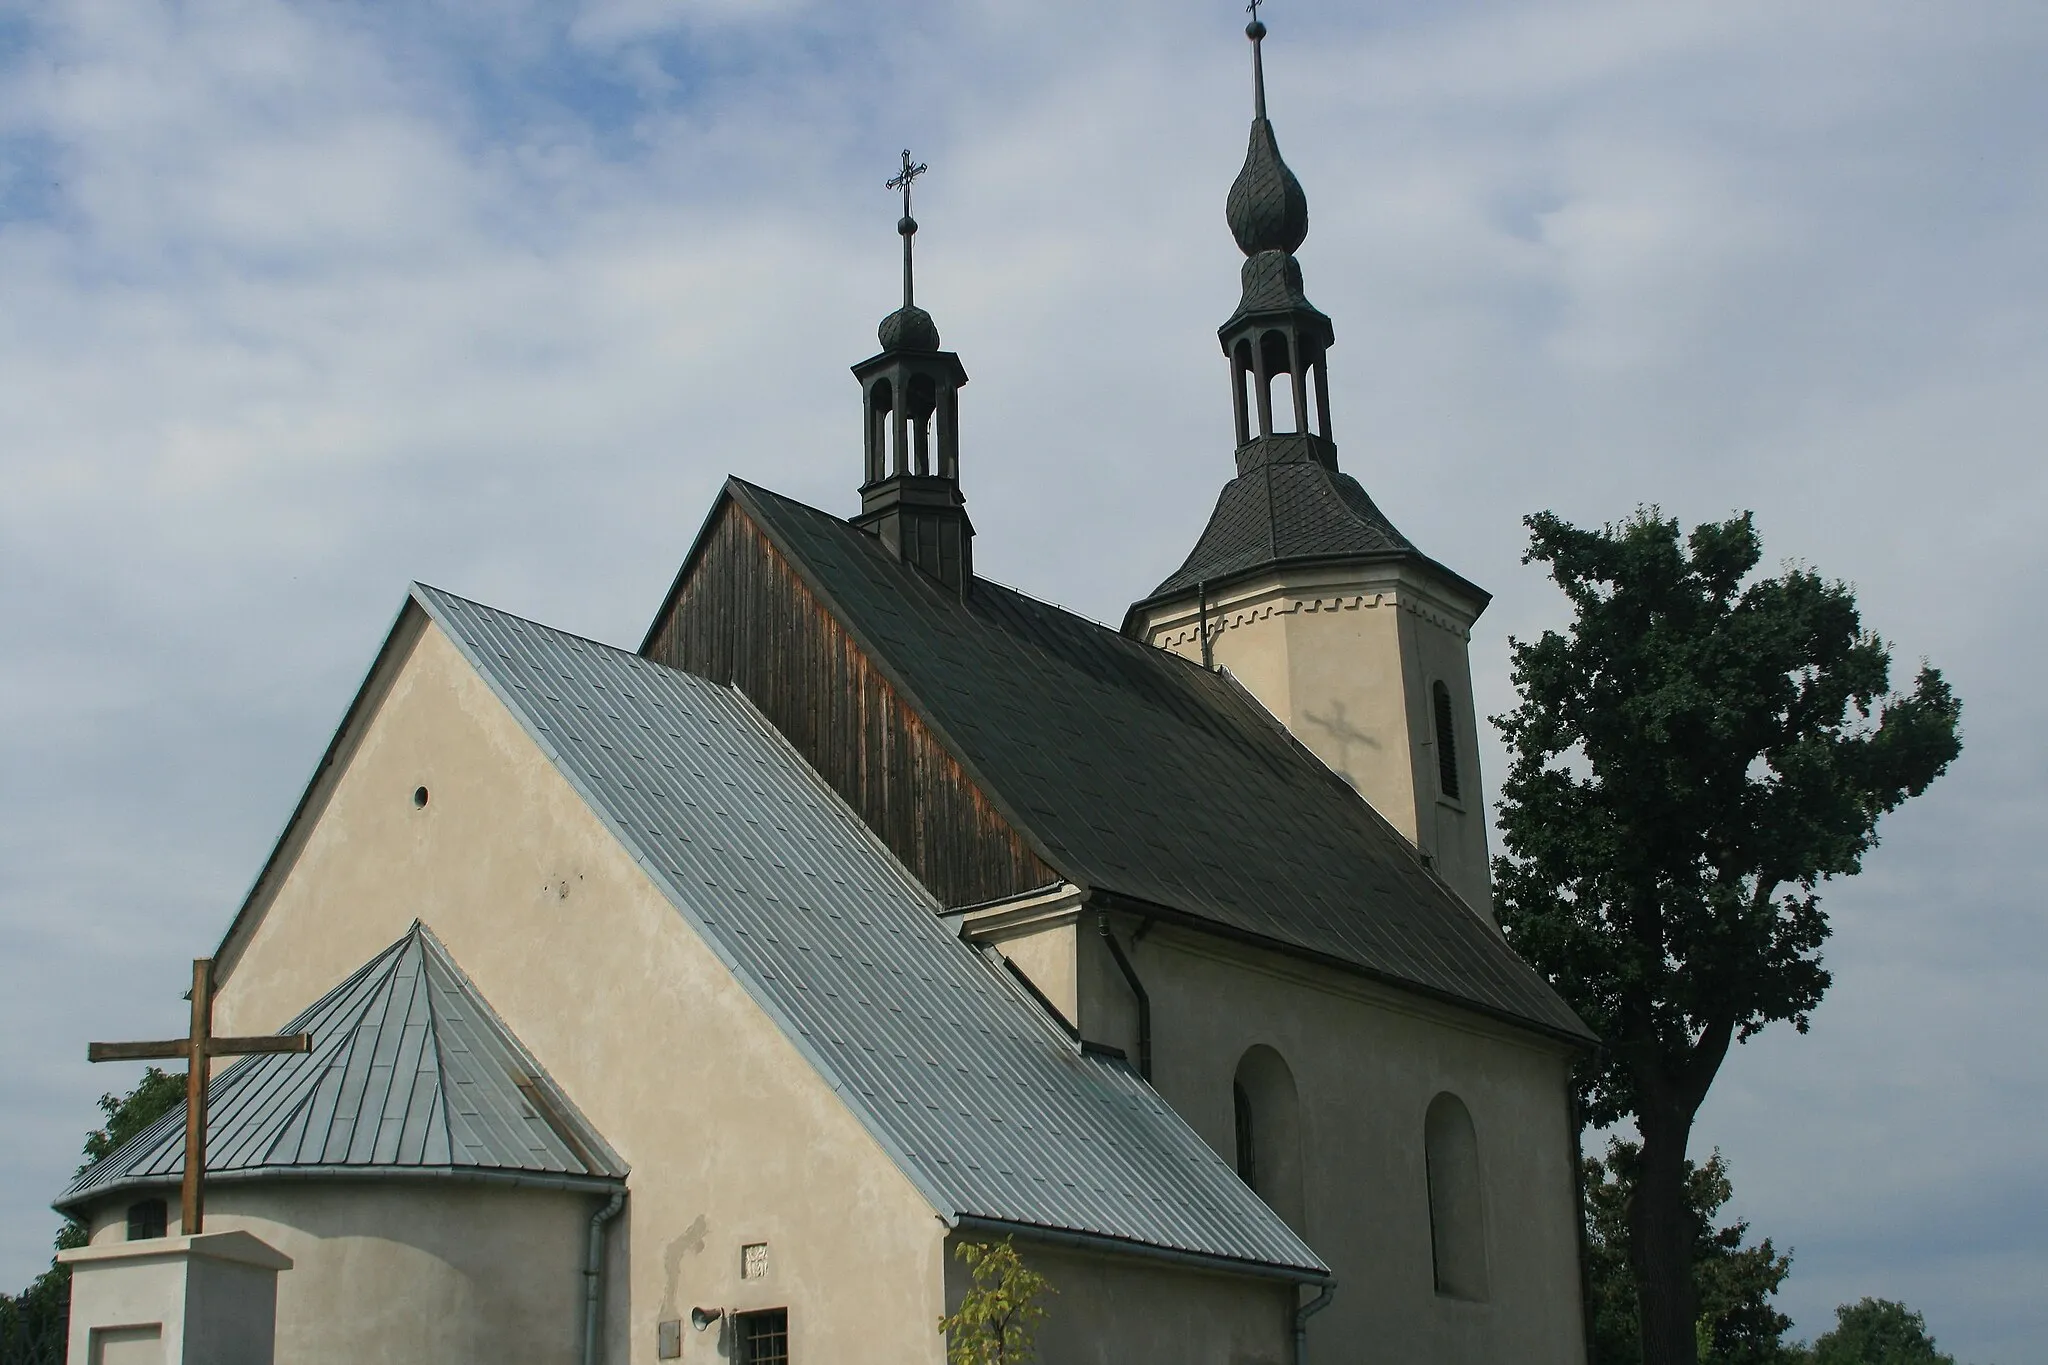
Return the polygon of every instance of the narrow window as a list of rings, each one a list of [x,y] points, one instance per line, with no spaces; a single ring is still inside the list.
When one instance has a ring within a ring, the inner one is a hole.
[[[1425,1122],[1425,1162],[1435,1286],[1437,1294],[1481,1302],[1488,1296],[1483,1197],[1475,1133],[1468,1109],[1456,1096],[1444,1091],[1430,1103]]]
[[[1236,1144],[1236,1170],[1243,1182],[1255,1190],[1258,1186],[1254,1118],[1251,1100],[1242,1083],[1233,1082]]]
[[[1259,1045],[1249,1048],[1240,1061],[1232,1084],[1237,1136],[1237,1168],[1241,1177],[1269,1206],[1298,1231],[1304,1230],[1303,1149],[1298,1094],[1292,1072],[1280,1054],[1269,1046]]]
[[[1445,796],[1455,800],[1460,798],[1460,789],[1455,730],[1451,697],[1445,682],[1437,681],[1433,686],[1434,721],[1441,793]]]
[[[774,1309],[738,1315],[739,1365],[790,1365],[787,1309]]]
[[[167,1234],[167,1202],[161,1198],[137,1202],[129,1206],[127,1212],[127,1240],[134,1241],[164,1238]]]

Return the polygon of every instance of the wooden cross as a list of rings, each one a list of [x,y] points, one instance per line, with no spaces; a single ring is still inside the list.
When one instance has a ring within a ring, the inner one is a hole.
[[[171,1040],[88,1044],[89,1062],[187,1059],[185,1154],[181,1198],[181,1232],[189,1237],[202,1231],[209,1062],[213,1057],[310,1052],[311,1036],[306,1034],[216,1038],[212,1033],[213,980],[211,958],[193,961],[189,1037]]]

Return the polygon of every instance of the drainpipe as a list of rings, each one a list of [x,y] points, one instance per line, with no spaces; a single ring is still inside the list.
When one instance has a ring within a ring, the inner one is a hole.
[[[607,1226],[621,1211],[625,1198],[625,1191],[622,1185],[613,1191],[607,1203],[592,1216],[589,1227],[584,1275],[584,1333],[582,1365],[597,1365],[600,1337],[605,1234]]]
[[[1331,1281],[1324,1284],[1315,1298],[1297,1307],[1293,1320],[1294,1342],[1294,1365],[1307,1365],[1308,1360],[1306,1340],[1308,1318],[1328,1306],[1334,1294],[1335,1282]]]
[[[1152,1075],[1152,1042],[1151,1009],[1149,996],[1118,940],[1112,932],[1108,914],[1101,911],[1098,916],[1098,929],[1135,1000],[1137,1009],[1139,1070],[1142,1078],[1149,1082]]]

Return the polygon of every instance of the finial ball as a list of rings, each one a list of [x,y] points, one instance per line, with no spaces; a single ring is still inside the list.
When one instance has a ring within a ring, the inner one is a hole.
[[[1248,38],[1255,42],[1262,40],[1267,35],[1267,27],[1262,21],[1254,19],[1246,27],[1245,31]]]
[[[918,223],[913,217],[906,215],[899,220],[897,227],[899,235],[908,237],[918,231]]]

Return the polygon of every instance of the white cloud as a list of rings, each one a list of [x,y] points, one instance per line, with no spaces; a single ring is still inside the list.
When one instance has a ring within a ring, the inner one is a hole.
[[[13,874],[0,898],[0,1031],[47,1041],[0,1059],[0,1282],[33,1273],[94,1094],[121,1082],[78,1062],[82,1039],[165,1026],[184,959],[212,944],[413,576],[612,640],[633,641],[727,470],[844,511],[856,474],[850,378],[895,290],[893,208],[879,185],[905,141],[934,164],[920,188],[920,295],[967,363],[967,479],[988,572],[1110,620],[1184,555],[1229,468],[1222,367],[1213,336],[1237,289],[1220,201],[1242,155],[1248,84],[1235,7],[658,5],[345,7],[205,0],[186,5],[55,4],[19,21],[0,100],[0,631],[0,850]],[[1342,458],[1421,545],[1500,594],[1474,644],[1483,706],[1507,706],[1504,635],[1556,623],[1561,607],[1520,557],[1519,514],[1544,505],[1595,522],[1652,499],[1694,521],[1755,506],[1770,549],[1856,581],[1871,625],[1949,670],[1966,700],[1969,748],[1954,774],[1895,820],[1865,879],[1834,890],[1836,987],[1808,1039],[1771,1035],[1737,1054],[1700,1130],[1732,1156],[1742,1211],[1800,1255],[1791,1298],[1810,1333],[1842,1296],[1904,1296],[1964,1358],[2048,1353],[2048,1318],[2011,1288],[2047,1255],[2038,1233],[1989,1224],[1984,1209],[2048,1210],[2038,1153],[2041,916],[2030,854],[2048,768],[2029,681],[2041,671],[2038,434],[2048,419],[2048,157],[2039,145],[2048,21],[2034,5],[1303,5],[1270,19],[1274,118],[1313,205],[1306,284],[1339,328],[1332,374]]]

